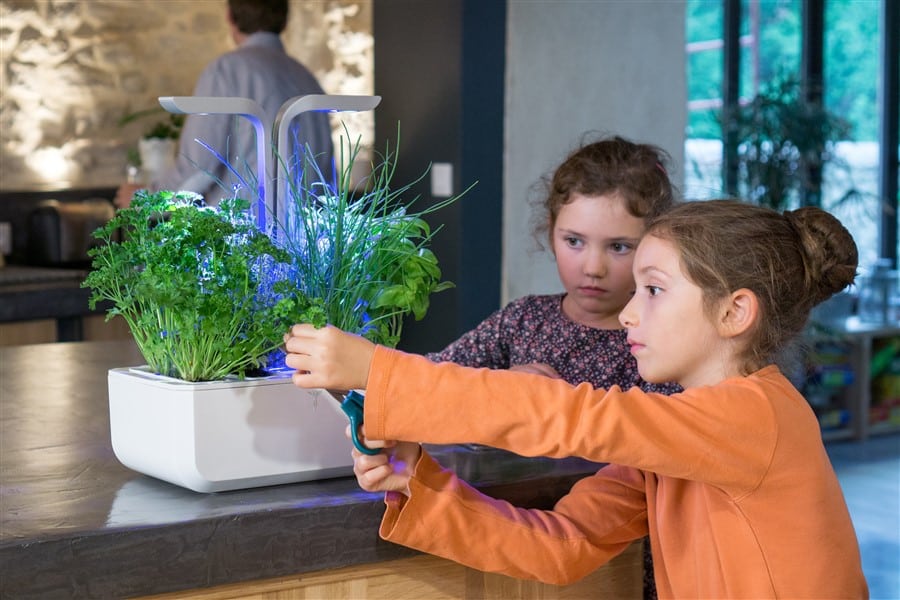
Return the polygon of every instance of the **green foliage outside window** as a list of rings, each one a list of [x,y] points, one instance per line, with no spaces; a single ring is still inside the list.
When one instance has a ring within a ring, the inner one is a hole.
[[[844,118],[853,125],[852,136],[859,141],[876,141],[878,119],[876,76],[878,71],[879,1],[827,0],[825,11],[824,67],[825,71],[825,104],[828,109]],[[743,47],[741,53],[740,96],[745,99],[753,98],[759,88],[772,81],[781,73],[799,73],[801,56],[801,30],[802,2],[798,0],[766,0],[757,3],[759,18],[757,50],[759,71],[758,80],[754,82],[754,57],[751,48]],[[700,52],[688,57],[687,82],[689,100],[721,98],[723,61],[723,51],[719,49]],[[721,0],[688,0],[686,7],[686,39],[688,43],[723,39],[724,14]],[[701,110],[689,114],[687,137],[721,139],[721,132],[713,116],[714,110]],[[751,1],[746,0],[742,3],[741,36],[751,35]]]

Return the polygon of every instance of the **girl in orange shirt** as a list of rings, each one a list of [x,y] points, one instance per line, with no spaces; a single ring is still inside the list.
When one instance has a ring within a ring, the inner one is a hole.
[[[641,376],[649,382],[677,381],[685,391],[669,396],[614,386],[605,391],[526,373],[465,368],[387,349],[330,327],[295,326],[285,342],[296,385],[303,387],[366,388],[365,433],[369,440],[414,440],[439,444],[469,442],[495,446],[525,455],[576,456],[610,464],[577,484],[551,511],[527,510],[484,496],[438,465],[416,443],[368,443],[387,447],[374,457],[356,454],[355,472],[363,489],[387,491],[383,538],[488,571],[564,585],[581,578],[645,535],[650,536],[659,597],[863,598],[868,596],[854,530],[837,480],[824,449],[818,423],[809,405],[775,365],[778,353],[802,330],[812,307],[853,283],[858,252],[850,234],[832,215],[811,206],[783,214],[734,200],[684,203],[651,222],[634,258],[637,291],[620,316]]]
[[[546,195],[535,207],[535,237],[552,252],[564,293],[525,296],[508,303],[441,351],[425,355],[435,362],[451,361],[464,366],[526,371],[561,378],[572,384],[587,382],[595,387],[638,386],[647,391],[670,393],[682,390],[677,384],[647,383],[639,377],[636,359],[631,355],[618,314],[631,297],[635,286],[632,271],[634,253],[648,221],[674,205],[674,191],[665,168],[669,157],[661,148],[613,136],[586,143],[569,154],[545,181]],[[656,600],[649,544],[644,545],[644,600]]]

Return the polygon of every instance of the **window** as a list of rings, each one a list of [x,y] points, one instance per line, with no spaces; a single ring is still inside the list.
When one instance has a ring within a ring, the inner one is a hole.
[[[824,100],[826,108],[846,118],[852,126],[851,139],[838,143],[836,152],[839,163],[846,165],[846,169],[833,168],[823,174],[823,205],[841,219],[854,236],[860,251],[860,265],[871,267],[879,256],[879,220],[882,207],[878,192],[879,158],[879,112],[878,107],[879,45],[872,42],[879,39],[879,1],[839,0],[828,0],[825,15],[824,48]],[[849,189],[856,192],[848,200],[840,201]]]
[[[835,162],[827,164],[822,175],[821,205],[841,219],[855,237],[860,250],[861,267],[871,267],[883,253],[896,260],[897,248],[882,252],[880,242],[883,227],[893,228],[896,240],[896,217],[879,196],[880,77],[882,56],[879,42],[883,28],[880,23],[884,0],[807,0],[805,5],[824,12],[821,55],[824,108],[849,122],[850,134],[834,145]],[[804,3],[800,0],[739,0],[739,64],[726,65],[726,3],[737,0],[688,0],[686,8],[688,127],[685,138],[685,197],[695,199],[727,196],[723,175],[723,135],[721,122],[724,75],[729,68],[737,68],[739,104],[747,104],[770,83],[784,77],[802,78],[804,25],[816,20],[803,18]]]

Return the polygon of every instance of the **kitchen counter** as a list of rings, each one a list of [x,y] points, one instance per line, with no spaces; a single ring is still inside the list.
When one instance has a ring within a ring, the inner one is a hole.
[[[132,341],[61,343],[0,348],[0,510],[0,598],[121,598],[238,583],[416,556],[414,551],[381,540],[376,533],[383,511],[382,495],[361,491],[352,477],[203,495],[133,472],[117,462],[110,444],[107,387],[108,368],[143,364]],[[455,446],[432,449],[439,459],[486,492],[524,506],[547,508],[580,478],[597,470],[597,465],[577,459],[527,459],[494,449]]]

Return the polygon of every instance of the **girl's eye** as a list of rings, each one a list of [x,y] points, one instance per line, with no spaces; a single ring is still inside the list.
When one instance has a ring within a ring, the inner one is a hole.
[[[626,254],[632,250],[632,246],[625,243],[618,242],[610,244],[611,249],[614,253],[619,254]]]
[[[576,237],[568,236],[564,238],[566,243],[569,247],[578,247],[583,245],[583,241]]]
[[[658,286],[648,285],[649,286],[645,286],[648,292],[648,295],[652,297],[656,296],[662,292],[662,288]]]

